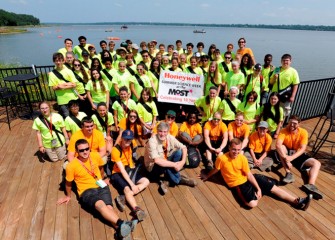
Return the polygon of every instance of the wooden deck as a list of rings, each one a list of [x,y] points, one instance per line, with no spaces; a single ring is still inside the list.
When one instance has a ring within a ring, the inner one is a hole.
[[[194,188],[184,186],[172,187],[164,197],[159,194],[157,184],[151,183],[148,189],[136,196],[139,205],[147,211],[148,216],[142,223],[138,224],[133,234],[133,239],[268,239],[335,239],[335,181],[333,160],[326,161],[322,160],[324,164],[316,184],[324,194],[324,200],[313,201],[308,211],[299,211],[294,209],[288,204],[266,196],[262,198],[257,208],[249,210],[240,207],[219,176],[210,181],[205,183],[198,181],[198,186]],[[114,230],[99,219],[82,209],[76,200],[73,193],[72,199],[68,205],[55,206],[57,199],[65,194],[58,189],[62,178],[61,162],[52,163],[39,160],[36,154],[38,148],[35,133],[31,128],[33,121],[16,119],[12,123],[12,131],[8,130],[7,124],[0,122],[0,239],[8,240],[15,239],[98,239],[113,239]],[[296,179],[295,183],[284,186],[287,191],[299,196],[306,195],[298,188],[304,183],[295,170]],[[310,131],[315,127],[316,119],[305,121],[302,125]],[[195,177],[202,169],[198,168],[193,170],[183,170],[189,177]],[[276,173],[264,173],[278,180],[285,171],[281,169]],[[121,218],[130,218],[128,208],[125,213],[120,213]],[[115,198],[115,190],[111,188]]]

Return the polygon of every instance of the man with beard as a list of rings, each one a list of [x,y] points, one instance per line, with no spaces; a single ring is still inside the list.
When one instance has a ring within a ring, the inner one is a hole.
[[[300,121],[301,121],[299,117],[295,115],[292,115],[286,128],[282,129],[278,137],[276,144],[276,149],[282,164],[286,172],[286,175],[283,180],[284,183],[290,183],[294,182],[294,176],[291,171],[293,166],[303,173],[308,175],[308,183],[303,185],[302,187],[307,193],[311,193],[315,199],[322,199],[323,197],[322,193],[318,190],[315,184],[321,165],[319,161],[309,156],[305,153],[308,140],[308,134],[306,130],[299,127]]]

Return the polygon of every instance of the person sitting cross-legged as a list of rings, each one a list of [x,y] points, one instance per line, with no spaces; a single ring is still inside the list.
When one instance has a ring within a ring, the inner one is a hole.
[[[71,199],[71,194],[72,182],[74,181],[76,184],[80,202],[91,211],[98,211],[104,219],[111,223],[116,230],[116,237],[124,239],[129,236],[137,221],[124,221],[119,218],[113,208],[111,193],[107,184],[102,180],[99,168],[100,168],[105,164],[98,152],[90,152],[90,146],[87,140],[83,139],[76,140],[75,147],[77,155],[67,166],[66,171],[66,185],[65,192],[66,196],[58,200],[56,204],[68,203]]]
[[[279,198],[289,203],[298,209],[305,210],[309,207],[310,202],[312,198],[311,194],[304,198],[296,197],[287,192],[283,189],[275,185],[271,179],[261,174],[252,174],[249,168],[247,159],[244,155],[240,154],[242,147],[241,139],[235,138],[230,142],[229,151],[227,153],[218,157],[215,163],[215,168],[207,174],[203,172],[198,176],[204,181],[206,181],[219,171],[224,179],[226,183],[238,200],[244,205],[251,208],[256,207],[262,195],[266,195],[273,194]]]

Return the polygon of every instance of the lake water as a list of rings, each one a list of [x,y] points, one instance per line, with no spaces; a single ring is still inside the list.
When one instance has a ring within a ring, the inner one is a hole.
[[[83,35],[87,37],[87,42],[96,45],[97,51],[100,51],[99,41],[103,39],[107,41],[107,37],[118,37],[122,40],[116,42],[118,47],[123,40],[129,39],[138,44],[143,40],[148,41],[155,39],[159,43],[170,44],[174,44],[177,39],[182,39],[184,48],[187,42],[191,42],[195,45],[200,41],[204,42],[206,53],[210,44],[214,43],[223,53],[228,43],[233,43],[235,51],[237,48],[237,40],[241,37],[245,37],[247,41],[247,47],[252,48],[257,62],[263,63],[264,54],[271,53],[274,57],[274,65],[278,66],[280,62],[280,57],[285,53],[290,53],[293,58],[292,66],[298,70],[300,77],[302,81],[322,78],[335,77],[335,71],[334,65],[335,57],[335,51],[333,46],[335,42],[335,32],[307,31],[267,29],[233,28],[205,28],[206,34],[194,34],[193,31],[197,27],[155,26],[139,26],[129,25],[128,30],[120,30],[120,26],[106,25],[64,25],[62,26],[57,26],[38,28],[31,28],[28,33],[5,35],[0,35],[0,62],[5,63],[18,63],[22,65],[52,65],[52,54],[64,46],[63,42],[65,38],[70,38],[74,41],[74,45],[78,44],[78,36]],[[113,29],[113,32],[104,32],[108,29]]]

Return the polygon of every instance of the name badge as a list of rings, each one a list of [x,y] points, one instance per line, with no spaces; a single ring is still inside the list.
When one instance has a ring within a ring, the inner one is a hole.
[[[99,180],[97,180],[96,183],[99,187],[103,188],[107,186],[107,184],[105,183],[106,182],[101,179]]]
[[[52,139],[51,141],[51,145],[52,147],[56,147],[57,145],[57,141],[58,143],[57,139]]]

